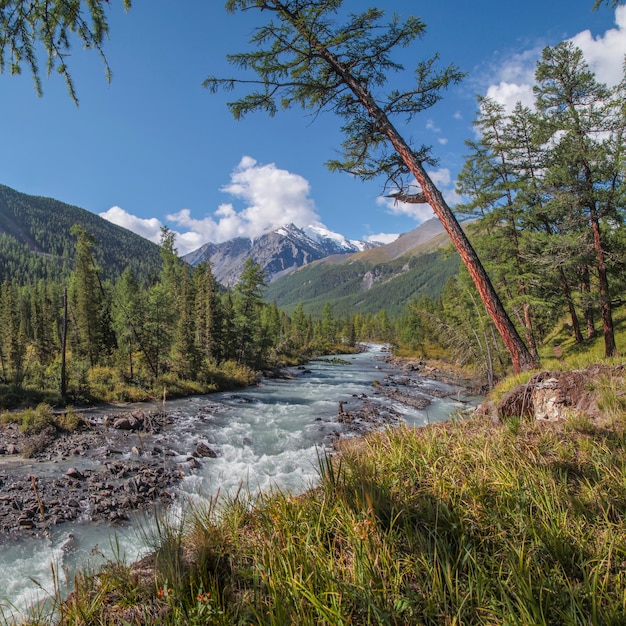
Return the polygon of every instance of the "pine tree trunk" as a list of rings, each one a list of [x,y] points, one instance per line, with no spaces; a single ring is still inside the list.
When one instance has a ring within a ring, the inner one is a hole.
[[[495,325],[511,357],[515,372],[535,368],[538,364],[537,359],[532,356],[512,323],[476,253],[453,213],[440,192],[430,178],[420,162],[367,89],[335,55],[319,42],[312,41],[312,45],[320,56],[337,74],[365,108],[379,131],[386,136],[407,167],[415,177],[427,201],[439,219],[468,270],[477,288],[482,301],[488,313]]]
[[[583,295],[584,305],[583,309],[587,328],[587,339],[593,339],[596,335],[593,308],[591,304],[591,293],[589,271],[586,265],[580,266],[581,279],[580,290]]]
[[[572,298],[570,289],[563,269],[560,266],[559,271],[561,286],[568,305],[569,312],[575,339],[576,344],[582,343],[583,339],[578,318]]]
[[[594,249],[596,253],[596,267],[598,275],[601,314],[603,325],[603,329],[605,348],[605,357],[609,357],[614,356],[616,352],[610,295],[602,244],[599,222],[595,208],[593,207],[591,213],[591,220],[594,242]]]

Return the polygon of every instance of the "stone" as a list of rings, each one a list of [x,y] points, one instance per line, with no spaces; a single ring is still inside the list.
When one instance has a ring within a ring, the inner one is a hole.
[[[66,472],[66,476],[77,480],[83,480],[85,477],[83,473],[81,471],[74,467],[70,467]]]
[[[196,445],[196,452],[202,457],[215,458],[218,456],[216,451],[211,448],[206,444],[201,442]]]

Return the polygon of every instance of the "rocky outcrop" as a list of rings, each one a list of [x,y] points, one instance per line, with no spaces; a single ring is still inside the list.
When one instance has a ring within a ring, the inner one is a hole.
[[[526,384],[519,385],[507,393],[495,404],[487,402],[480,406],[480,411],[491,416],[495,419],[505,419],[513,417],[553,421],[564,419],[574,413],[582,414],[592,419],[600,419],[606,417],[606,400],[603,401],[601,389],[607,390],[615,395],[622,386],[624,374],[624,366],[593,365],[583,370],[561,371],[544,371],[533,375]]]

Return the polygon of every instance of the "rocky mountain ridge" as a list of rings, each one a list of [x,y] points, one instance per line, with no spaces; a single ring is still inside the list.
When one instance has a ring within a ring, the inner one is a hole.
[[[319,225],[312,225],[300,228],[292,224],[288,224],[254,239],[240,237],[221,243],[208,243],[197,250],[181,257],[193,266],[208,260],[211,261],[213,273],[217,281],[226,286],[233,286],[240,276],[247,258],[251,258],[263,268],[266,278],[266,282],[271,283],[297,269],[314,261],[336,254],[342,255],[359,252],[381,246],[379,243],[350,240]]]

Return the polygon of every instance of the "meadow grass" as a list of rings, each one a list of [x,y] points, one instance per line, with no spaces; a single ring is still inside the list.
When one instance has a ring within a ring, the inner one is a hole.
[[[320,458],[320,486],[297,497],[278,492],[253,499],[244,493],[191,509],[184,529],[163,527],[146,575],[115,563],[96,575],[82,577],[70,602],[58,602],[60,624],[451,624],[626,624],[626,422],[622,416],[600,424],[575,416],[561,424],[524,422],[495,426],[487,419],[475,417],[419,429],[397,428],[343,444],[339,455]]]

